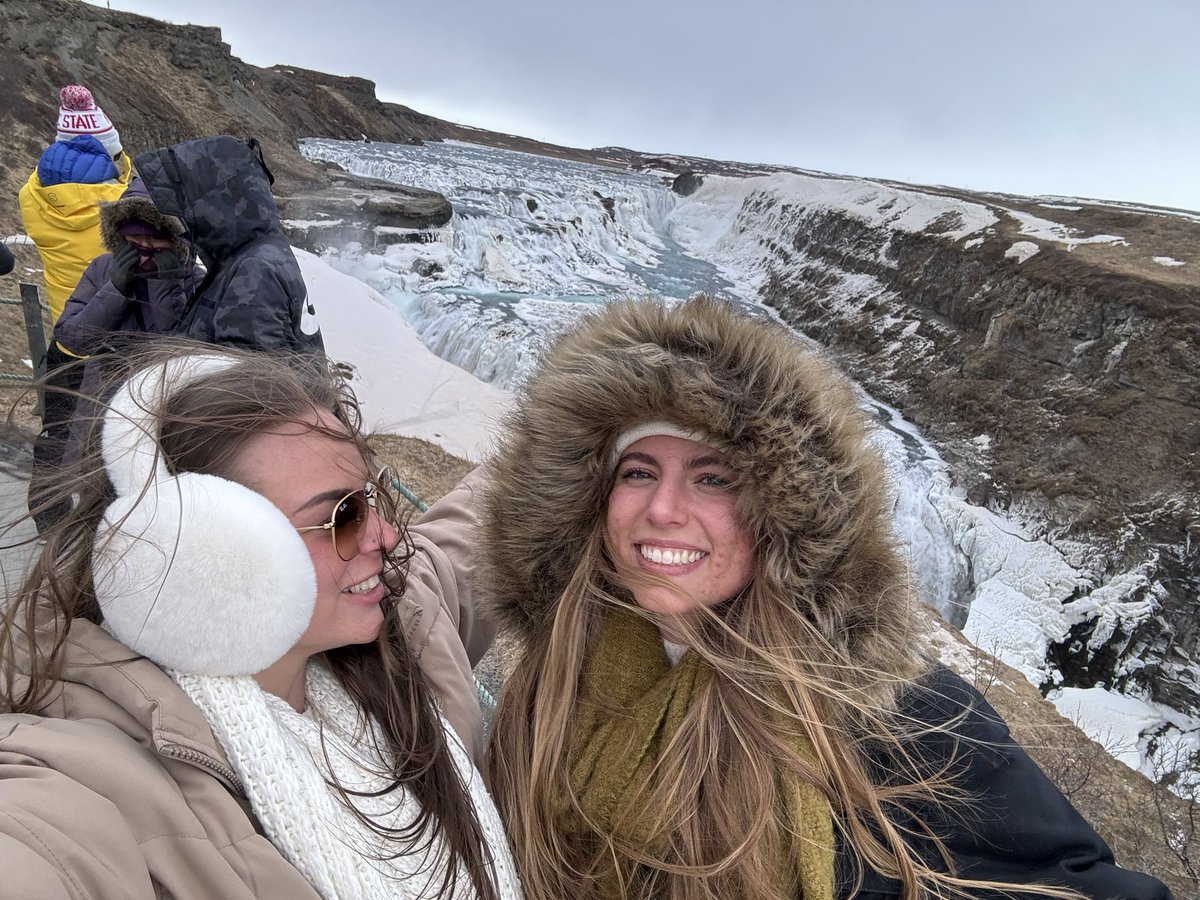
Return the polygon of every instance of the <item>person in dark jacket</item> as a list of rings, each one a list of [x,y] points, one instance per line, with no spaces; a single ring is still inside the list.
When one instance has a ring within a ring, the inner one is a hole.
[[[1002,720],[971,686],[924,655],[925,629],[891,527],[891,497],[851,382],[777,322],[745,316],[714,300],[699,298],[671,307],[651,300],[612,304],[556,340],[516,400],[484,492],[482,590],[523,651],[500,697],[485,767],[507,826],[528,898],[809,899],[1042,897],[1164,899],[1170,893],[1157,879],[1117,867],[1109,848],[1011,737]]]
[[[273,181],[256,140],[242,141],[226,135],[190,141],[139,155],[134,163],[158,211],[179,220],[208,274],[185,312],[179,333],[200,341],[243,348],[322,353],[323,343],[315,311],[308,298],[300,269],[280,225],[271,189]]]
[[[94,260],[82,277],[79,286],[68,301],[54,331],[54,339],[73,356],[88,357],[119,344],[123,338],[175,333],[183,315],[190,295],[203,281],[204,270],[195,263],[185,234],[176,219],[162,215],[151,200],[143,182],[135,176],[120,200],[101,208],[101,236],[108,252]]]
[[[5,244],[0,243],[0,275],[7,275],[13,270],[15,263],[14,257],[11,252]]]
[[[99,214],[101,239],[107,251],[89,263],[52,331],[51,348],[63,358],[61,374],[47,387],[42,431],[35,443],[28,504],[40,532],[44,531],[66,511],[65,500],[53,501],[62,464],[74,458],[71,448],[82,443],[83,428],[78,417],[80,398],[98,399],[106,352],[126,349],[150,336],[172,334],[177,330],[191,295],[201,284],[205,272],[195,262],[179,221],[160,214],[137,176],[118,200],[102,206]]]

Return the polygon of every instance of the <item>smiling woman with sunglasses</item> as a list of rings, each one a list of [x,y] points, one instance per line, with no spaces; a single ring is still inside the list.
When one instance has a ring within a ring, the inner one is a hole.
[[[62,489],[73,496],[73,510],[47,534],[41,555],[0,622],[0,861],[7,895],[238,898],[520,897],[520,890],[500,821],[472,763],[480,730],[466,644],[478,637],[468,601],[473,484],[467,481],[408,529],[398,521],[390,471],[373,466],[352,396],[333,375],[304,361],[179,345],[158,349],[128,364],[125,378],[87,440],[82,476]]]

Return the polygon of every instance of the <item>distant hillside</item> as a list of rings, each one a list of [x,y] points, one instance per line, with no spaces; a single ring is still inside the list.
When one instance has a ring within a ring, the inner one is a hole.
[[[6,164],[0,172],[0,234],[19,231],[16,195],[44,147],[54,138],[60,86],[74,82],[87,85],[120,132],[125,148],[132,154],[201,136],[224,133],[260,138],[281,190],[309,189],[326,181],[321,168],[305,161],[296,149],[297,137],[323,137],[404,143],[453,138],[590,158],[586,152],[547,147],[525,139],[463,127],[376,99],[374,82],[361,78],[335,76],[284,65],[265,69],[249,65],[232,55],[218,28],[167,23],[74,0],[5,0],[0,15],[4,24],[0,34],[0,133],[5,134]]]

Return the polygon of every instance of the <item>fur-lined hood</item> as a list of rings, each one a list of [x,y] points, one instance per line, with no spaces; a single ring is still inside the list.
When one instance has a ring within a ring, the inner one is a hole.
[[[120,232],[120,228],[135,219],[145,222],[164,234],[174,238],[173,250],[185,262],[190,256],[190,248],[183,237],[185,230],[181,221],[176,217],[163,215],[155,205],[141,179],[135,175],[120,198],[112,202],[100,205],[99,214],[101,239],[108,252],[115,252],[126,243]]]
[[[890,500],[878,454],[864,442],[865,424],[852,385],[832,364],[779,324],[738,313],[722,302],[699,298],[671,307],[650,301],[614,303],[555,341],[522,391],[508,420],[485,500],[484,594],[503,623],[530,639],[548,628],[555,607],[605,505],[613,480],[608,461],[618,435],[633,425],[660,419],[710,436],[740,478],[738,510],[758,538],[758,577],[774,595],[789,597],[860,665],[898,673],[911,663],[912,624],[907,572],[895,549],[890,523]]]

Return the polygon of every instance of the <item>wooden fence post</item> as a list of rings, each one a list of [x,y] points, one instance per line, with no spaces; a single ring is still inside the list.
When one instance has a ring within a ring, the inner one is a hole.
[[[45,374],[47,345],[42,322],[42,313],[37,285],[21,282],[20,291],[31,360],[34,366],[34,378],[40,380]],[[37,416],[42,416],[44,409],[43,389],[39,386],[37,390]]]

